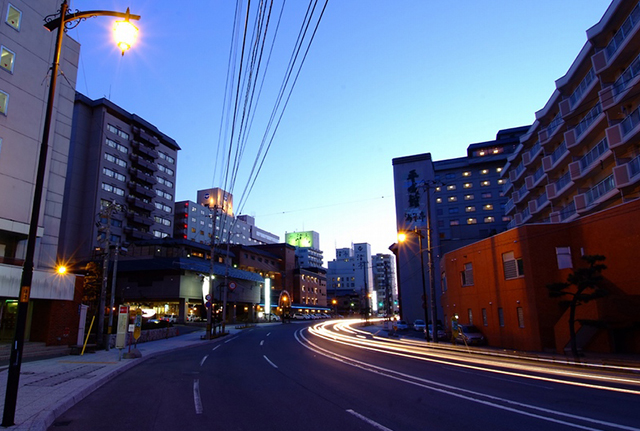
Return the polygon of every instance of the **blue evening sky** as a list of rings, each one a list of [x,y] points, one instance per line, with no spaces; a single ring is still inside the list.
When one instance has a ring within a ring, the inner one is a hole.
[[[349,247],[352,242],[370,242],[373,253],[389,253],[388,247],[396,241],[392,158],[427,152],[436,160],[465,157],[468,144],[495,139],[497,130],[531,124],[556,87],[554,81],[564,75],[586,41],[586,30],[600,20],[611,0],[461,0],[456,2],[428,0],[330,0],[255,186],[247,198],[241,198],[270,116],[308,1],[288,0],[268,72],[233,190],[235,208],[255,217],[257,226],[284,238],[285,232],[317,230],[326,261],[335,258],[335,248]],[[94,99],[106,97],[126,110],[139,115],[176,140],[182,149],[178,155],[176,200],[196,200],[196,190],[223,185],[220,166],[216,163],[235,0],[71,0],[71,8],[84,11],[96,9],[125,10],[141,15],[139,43],[123,56],[112,45],[109,34],[113,19],[103,17],[90,19],[68,33],[82,44],[77,90]],[[279,11],[283,0],[275,0],[275,10]]]

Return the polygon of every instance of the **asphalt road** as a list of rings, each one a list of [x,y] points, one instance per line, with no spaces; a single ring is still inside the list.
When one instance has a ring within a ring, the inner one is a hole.
[[[354,342],[324,339],[309,332],[310,323],[294,323],[285,325],[261,326],[227,337],[222,341],[159,356],[133,368],[102,387],[58,418],[50,430],[253,430],[466,430],[640,430],[639,386],[632,381],[611,383],[615,390],[605,389],[609,384],[583,376],[549,375],[543,370],[526,370],[526,366],[516,363],[468,360],[445,352],[442,356],[418,353],[408,346],[388,348],[374,344],[371,335],[336,333],[350,338]]]

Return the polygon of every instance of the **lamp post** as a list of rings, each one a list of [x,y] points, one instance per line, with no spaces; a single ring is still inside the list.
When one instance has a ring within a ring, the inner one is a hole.
[[[422,241],[424,236],[420,230],[416,227],[413,231],[408,231],[414,233],[418,237],[418,241],[420,260],[421,273],[422,295],[422,305],[424,312],[425,326],[426,324],[428,329],[428,310],[426,301],[427,297],[426,292],[426,286],[424,266]],[[405,242],[407,239],[407,234],[403,232],[398,234],[398,238],[399,242]]]
[[[58,30],[52,65],[48,97],[37,169],[25,258],[23,266],[16,321],[14,340],[11,346],[11,353],[7,381],[2,426],[7,427],[14,425],[17,396],[27,316],[32,282],[37,230],[46,170],[47,155],[54,102],[55,90],[59,66],[64,30],[77,26],[79,22],[90,17],[101,16],[112,16],[124,18],[122,29],[128,25],[128,37],[135,36],[137,29],[130,23],[129,19],[139,20],[140,16],[130,14],[128,8],[126,13],[106,11],[68,12],[68,2],[63,0],[59,13],[47,16],[45,26],[49,31]],[[123,54],[132,44],[134,40],[130,39],[118,41],[118,45],[122,50]]]

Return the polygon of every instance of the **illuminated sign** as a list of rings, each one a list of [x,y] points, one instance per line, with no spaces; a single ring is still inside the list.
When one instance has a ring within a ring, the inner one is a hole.
[[[295,247],[302,247],[307,248],[314,247],[313,235],[314,231],[307,231],[303,232],[299,232],[287,233],[285,237],[285,241],[286,243]]]

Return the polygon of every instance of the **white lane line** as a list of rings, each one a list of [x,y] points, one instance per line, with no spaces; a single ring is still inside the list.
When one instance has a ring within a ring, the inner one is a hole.
[[[202,367],[204,363],[205,362],[209,355],[205,355],[201,361],[200,364],[201,368]]]
[[[201,403],[199,384],[199,379],[194,379],[193,390],[194,398],[195,410],[196,414],[202,414],[203,412],[202,401]]]
[[[220,347],[220,345],[217,345],[211,350],[214,351]]]
[[[571,414],[536,406],[531,404],[522,403],[461,388],[457,388],[444,384],[417,377],[364,362],[335,353],[320,347],[309,340],[302,334],[302,330],[298,330],[293,334],[297,342],[308,349],[328,358],[366,371],[433,391],[480,404],[550,422],[569,426],[575,428],[592,431],[599,431],[598,429],[542,415],[554,415],[577,421],[586,422],[596,425],[601,425],[631,431],[640,431],[638,428]],[[528,409],[540,412],[540,414],[531,413],[520,409]],[[485,401],[479,397],[490,399],[490,401]]]
[[[366,422],[371,425],[375,428],[380,430],[383,431],[392,431],[392,430],[368,418],[348,408],[347,412]]]
[[[230,339],[225,341],[225,344],[230,342],[238,338],[240,336],[236,336]]]
[[[270,336],[271,332],[268,332],[266,335],[267,337]]]
[[[266,355],[263,355],[264,359],[271,365],[275,368],[277,369],[278,368],[277,365],[276,365],[270,360],[269,359]]]
[[[265,345],[264,344],[264,340],[261,340],[260,345],[261,346]]]

